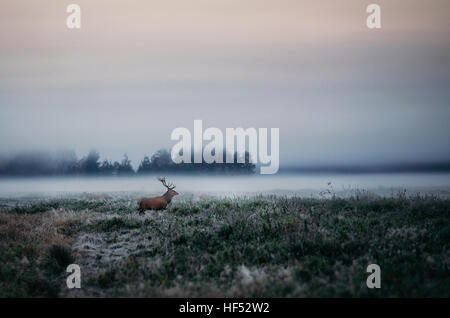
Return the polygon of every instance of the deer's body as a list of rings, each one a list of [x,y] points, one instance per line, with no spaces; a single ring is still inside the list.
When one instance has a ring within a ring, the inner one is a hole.
[[[165,183],[165,179],[159,179],[168,190],[167,191],[164,195],[156,197],[148,198],[143,198],[138,201],[138,204],[140,213],[144,213],[147,210],[159,210],[166,209],[167,206],[171,201],[174,196],[179,194],[177,192],[173,190],[176,187],[172,185],[168,185]]]

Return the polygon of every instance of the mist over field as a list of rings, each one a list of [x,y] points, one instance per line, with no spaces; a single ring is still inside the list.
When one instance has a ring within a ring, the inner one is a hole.
[[[234,197],[264,195],[274,195],[325,198],[329,198],[332,194],[341,197],[349,197],[360,191],[366,191],[375,195],[391,197],[405,192],[409,195],[422,194],[435,195],[443,198],[450,196],[450,173],[413,173],[353,174],[292,174],[286,173],[272,176],[248,175],[221,176],[193,175],[164,175],[176,184],[178,192],[184,197],[194,197],[198,199],[205,197]],[[78,177],[0,178],[0,198],[45,198],[99,194],[110,196],[118,196],[130,194],[137,194],[143,196],[152,196],[161,195],[165,190],[158,180],[164,174],[150,174],[150,175],[127,177]]]

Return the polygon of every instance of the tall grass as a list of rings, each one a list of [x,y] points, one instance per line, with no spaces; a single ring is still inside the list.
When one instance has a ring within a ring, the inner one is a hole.
[[[134,199],[126,196],[112,200],[80,200],[74,199],[46,200],[30,204],[24,202],[0,212],[0,296],[158,296],[339,297],[450,297],[450,201],[430,196],[409,197],[403,194],[387,198],[377,197],[361,192],[350,198],[339,198],[333,195],[322,199],[292,197],[260,196],[251,198],[180,200],[173,202],[166,211],[148,212],[143,217],[138,214]],[[80,264],[82,273],[82,289],[70,290],[65,287],[65,266],[71,262]],[[382,289],[368,289],[366,285],[366,267],[373,262],[380,265],[382,273]]]

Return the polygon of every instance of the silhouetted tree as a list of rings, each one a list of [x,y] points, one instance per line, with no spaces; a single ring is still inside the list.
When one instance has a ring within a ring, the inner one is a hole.
[[[106,159],[105,159],[101,164],[99,168],[100,173],[103,175],[112,175],[114,171],[114,166],[111,162]]]
[[[135,173],[131,164],[131,161],[126,154],[121,162],[116,161],[112,163],[106,159],[101,162],[99,160],[100,156],[97,151],[93,150],[79,161],[74,151],[64,151],[51,155],[49,153],[41,152],[20,153],[9,157],[0,157],[0,176],[27,176],[50,175],[71,175],[75,174],[86,175],[93,175],[97,174],[108,175],[129,175]],[[137,174],[167,172],[188,173],[249,174],[254,173],[255,165],[250,162],[250,156],[248,152],[245,152],[245,163],[237,163],[238,154],[234,153],[234,163],[226,163],[226,151],[223,152],[223,163],[213,163],[209,164],[203,161],[200,163],[193,163],[194,155],[191,151],[191,163],[186,163],[176,164],[172,161],[170,152],[162,148],[150,157],[145,156],[138,167]]]
[[[169,170],[172,165],[174,165],[173,161],[172,161],[170,153],[165,149],[161,149],[156,152],[151,158],[151,164],[155,170],[156,171],[165,171]]]
[[[141,163],[140,164],[138,168],[137,173],[148,173],[152,171],[152,165],[150,160],[148,156],[145,156]]]
[[[97,174],[100,172],[99,167],[100,165],[99,160],[100,156],[98,152],[94,150],[91,150],[86,157],[80,160],[80,168],[82,173],[85,174]]]
[[[118,167],[117,173],[122,175],[127,174],[133,174],[134,172],[134,171],[131,164],[131,160],[129,160],[127,154],[124,154],[124,157]]]
[[[113,165],[113,169],[112,174],[115,175],[119,174],[120,169],[121,165],[119,162],[115,161],[114,161]]]

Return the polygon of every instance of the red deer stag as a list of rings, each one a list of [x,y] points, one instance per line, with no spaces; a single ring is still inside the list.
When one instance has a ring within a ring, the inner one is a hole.
[[[171,201],[174,196],[179,194],[173,190],[176,186],[171,183],[167,184],[165,178],[157,178],[167,188],[167,192],[163,195],[158,197],[148,198],[143,198],[138,201],[139,211],[142,215],[146,210],[158,210],[165,209]]]

